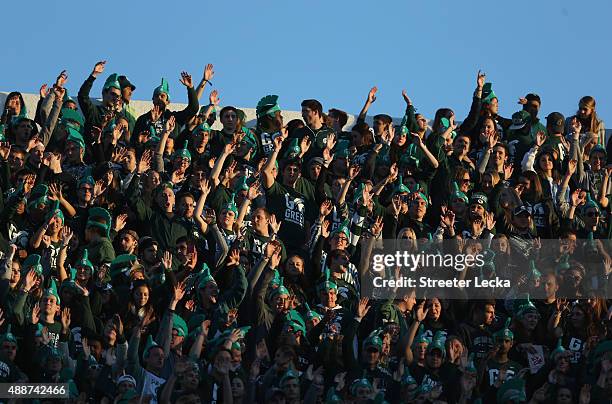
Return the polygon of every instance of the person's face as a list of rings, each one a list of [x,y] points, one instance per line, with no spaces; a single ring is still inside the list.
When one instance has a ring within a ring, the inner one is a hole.
[[[232,227],[236,219],[235,214],[232,210],[223,209],[220,213],[220,221],[223,225],[224,228],[229,229]]]
[[[118,394],[122,394],[126,392],[128,390],[136,387],[134,384],[129,381],[123,381],[117,386],[117,390]]]
[[[302,117],[305,123],[309,126],[311,126],[317,122],[319,117],[318,113],[308,107],[302,107]]]
[[[30,151],[30,160],[31,158],[33,164],[36,165],[40,164],[43,158],[44,154],[44,146],[40,144],[39,144]]]
[[[122,98],[127,101],[129,102],[131,100],[133,89],[129,86],[126,87],[124,87],[121,92],[122,94]]]
[[[148,288],[144,286],[140,286],[134,290],[133,295],[134,302],[138,307],[142,307],[146,305],[149,299],[149,290]]]
[[[300,392],[299,379],[293,378],[286,381],[283,386],[283,390],[288,400],[299,400],[300,396]]]
[[[364,139],[360,132],[354,131],[352,131],[351,134],[352,141],[352,145],[356,146],[360,146],[363,145],[364,141]]]
[[[21,273],[19,264],[17,262],[13,261],[11,264],[11,277],[9,283],[10,287],[15,287],[18,283],[19,282]]]
[[[531,116],[535,118],[538,114],[540,109],[540,103],[536,100],[530,100],[524,107],[524,109],[529,112]]]
[[[17,344],[13,342],[8,341],[4,341],[1,346],[0,348],[3,355],[1,355],[9,360],[9,361],[14,362],[16,356],[17,350]]]
[[[297,276],[304,273],[304,263],[302,259],[300,257],[296,256],[290,256],[292,257],[288,258],[285,267],[285,272],[290,276]]]
[[[206,284],[206,285],[200,292],[202,296],[202,300],[205,304],[210,305],[214,305],[217,301],[218,292],[218,288],[217,284],[213,282],[210,282]]]
[[[533,312],[531,312],[526,314],[522,317],[521,321],[523,325],[528,331],[532,331],[536,328],[539,318],[538,314]]]
[[[76,143],[72,142],[67,142],[66,147],[64,150],[65,151],[66,161],[70,163],[75,163],[79,161],[80,161],[81,153],[81,149]]]
[[[201,153],[204,151],[209,141],[209,132],[207,131],[198,131],[198,132],[194,134],[194,143],[197,151]]]
[[[520,214],[513,216],[514,220],[514,224],[518,229],[523,230],[529,228],[530,224],[530,216],[528,212],[521,212]]]
[[[427,130],[428,126],[427,124],[427,120],[424,116],[420,114],[416,114],[415,117],[416,118],[418,127],[420,132]]]
[[[481,186],[483,191],[486,192],[490,192],[493,188],[493,179],[491,175],[489,174],[484,174],[482,177],[481,182]]]
[[[335,272],[339,272],[343,273],[347,272],[348,266],[350,262],[348,257],[345,253],[341,253],[331,259],[330,264],[330,269],[331,269]]]
[[[559,288],[557,283],[556,278],[553,274],[547,274],[544,279],[544,290],[547,297],[550,298],[554,297]]]
[[[178,347],[182,344],[184,340],[184,336],[180,336],[177,330],[175,329],[172,330],[171,348],[174,349]]]
[[[558,390],[557,395],[557,399],[556,403],[559,404],[571,404],[573,403],[571,391],[567,388],[563,387]]]
[[[495,124],[493,120],[491,119],[486,119],[483,123],[482,128],[481,126],[480,138],[481,142],[486,144],[489,136],[494,134],[495,132]]]
[[[552,170],[554,165],[553,160],[550,155],[547,153],[545,154],[544,154],[540,157],[538,162],[540,167],[543,171],[547,171]]]
[[[100,356],[102,352],[102,345],[100,341],[94,340],[96,341],[89,341],[88,344],[92,354],[95,358],[100,358]]]
[[[505,354],[509,352],[513,345],[513,340],[510,338],[498,338],[497,337],[496,342],[499,347],[499,353],[501,354]]]
[[[122,93],[120,89],[114,88],[109,88],[103,92],[103,102],[105,106],[109,107],[113,107],[117,108],[118,106],[122,105]]]
[[[300,175],[300,167],[296,165],[287,165],[283,170],[283,180],[284,184],[293,184],[299,179]]]
[[[164,362],[164,353],[161,347],[155,346],[157,347],[150,348],[148,352],[148,356],[146,360],[147,367],[154,369],[162,369]]]
[[[348,246],[348,239],[345,233],[341,232],[336,232],[332,238],[331,240],[331,244],[332,250],[337,249],[343,250],[347,248]]]
[[[169,103],[168,96],[166,93],[160,92],[156,94],[155,94],[152,99],[153,103],[154,104],[162,108],[163,110]]]
[[[489,112],[494,115],[497,115],[498,113],[499,103],[497,98],[493,98],[490,103],[489,106]]]
[[[199,185],[200,180],[206,177],[205,173],[202,169],[198,169],[194,171],[193,171],[190,177],[192,187],[198,187]]]
[[[464,173],[462,177],[458,180],[459,189],[466,194],[469,190],[470,184],[471,179],[469,173]]]
[[[577,306],[575,307],[574,307],[571,313],[571,321],[573,325],[577,327],[581,327],[584,324],[585,316],[584,312]]]
[[[337,294],[336,290],[330,289],[321,292],[321,300],[323,305],[328,308],[333,308],[336,306]]]
[[[6,100],[6,103],[5,108],[11,110],[14,114],[18,115],[21,111],[21,104],[19,95],[15,95],[10,98]]]
[[[41,299],[42,307],[43,310],[45,314],[55,314],[59,308],[59,305],[57,304],[57,300],[55,296],[51,296],[49,295],[50,296],[45,296]]]
[[[78,265],[76,269],[77,269],[77,271],[76,275],[78,280],[84,283],[88,282],[91,276],[91,271],[89,267],[86,267],[82,265]]]
[[[485,211],[484,207],[483,206],[479,204],[473,203],[470,207],[470,213],[473,219],[474,218],[478,218],[482,219],[484,217]]]
[[[426,214],[427,204],[422,198],[418,197],[410,203],[410,214],[414,217],[418,219],[422,219],[425,215]]]
[[[430,368],[436,369],[441,367],[442,363],[442,352],[438,349],[432,349],[427,353],[426,357],[427,363]]]
[[[439,319],[441,314],[442,308],[440,301],[438,299],[434,298],[434,299],[428,301],[427,304],[428,309],[429,307],[428,317],[433,320],[437,320]]]
[[[106,324],[104,330],[104,335],[107,340],[112,346],[116,340],[117,334],[117,330],[113,321],[109,320]]]
[[[89,203],[91,200],[93,196],[93,187],[89,184],[82,184],[79,188],[78,195],[79,201],[83,203]]]
[[[173,190],[169,188],[166,188],[158,194],[158,200],[159,204],[165,211],[166,212],[172,212],[174,207],[175,201],[175,196]]]
[[[31,121],[27,120],[21,120],[14,129],[15,137],[20,142],[25,142],[29,139],[34,127]]]
[[[154,244],[146,248],[143,252],[143,259],[146,263],[151,264],[157,261],[157,258],[158,246]]]
[[[375,347],[369,347],[365,349],[364,350],[364,360],[367,365],[372,366],[378,363],[380,356],[380,351]]]
[[[460,136],[456,137],[453,143],[454,151],[456,154],[460,155],[464,155],[468,153],[469,152],[470,142],[469,138],[464,136]]]
[[[387,125],[383,120],[379,119],[374,119],[373,123],[373,127],[375,134],[381,134],[385,132],[387,128]]]
[[[499,166],[506,162],[507,158],[506,151],[504,147],[500,146],[495,146],[493,150],[493,156],[492,154],[493,162],[498,166]]]
[[[62,219],[56,216],[51,221],[49,225],[48,232],[48,234],[55,235],[59,234],[63,226],[63,224]]]
[[[288,300],[289,296],[285,294],[278,294],[274,297],[273,301],[273,305],[277,312],[278,313],[284,313],[288,307]]]
[[[195,206],[195,202],[193,198],[188,196],[187,196],[180,199],[179,205],[178,207],[179,211],[183,217],[188,218],[188,219],[193,217]]]
[[[317,163],[314,163],[310,165],[309,170],[310,178],[314,180],[316,180],[318,177],[320,173],[321,169],[321,165]]]
[[[601,170],[604,166],[606,162],[606,157],[604,153],[599,151],[596,151],[591,153],[589,159],[589,163],[593,171],[597,171]]]
[[[593,111],[593,109],[588,107],[585,105],[580,105],[578,111],[578,117],[583,120],[589,118],[591,115]]]
[[[566,352],[558,354],[556,364],[556,369],[561,372],[564,373],[568,372],[570,368],[570,364],[571,354],[572,353]]]
[[[565,276],[568,282],[572,287],[577,288],[580,284],[581,283],[583,278],[581,273],[577,270],[573,269],[569,269],[571,270],[568,270]]]
[[[11,150],[11,151],[8,158],[8,164],[11,169],[12,172],[16,172],[20,170],[24,166],[25,162],[25,156],[22,151],[15,150]]]
[[[185,172],[189,166],[191,162],[189,158],[183,157],[178,157],[174,159],[174,165],[175,169],[181,171],[181,172]]]
[[[483,318],[483,323],[486,325],[491,325],[493,322],[495,318],[495,307],[491,305],[486,305],[484,309]]]
[[[129,150],[125,155],[125,159],[123,162],[123,167],[126,171],[131,172],[133,172],[136,168],[136,158],[135,153],[133,150]]]
[[[227,110],[229,111],[224,112],[220,119],[223,126],[223,130],[226,132],[230,133],[234,133],[236,128],[238,118],[236,112],[232,110]]]
[[[405,133],[401,133],[399,130],[398,133],[397,131],[393,140],[396,145],[401,147],[402,146],[405,144],[406,144],[407,136]]]
[[[268,229],[269,220],[266,217],[266,216],[262,210],[258,210],[253,214],[252,219],[252,223],[254,228],[257,233],[261,234],[265,233]]]
[[[121,250],[126,253],[133,253],[134,249],[135,249],[137,240],[134,239],[130,234],[124,233],[120,238],[119,242]]]
[[[242,397],[244,396],[245,388],[244,383],[241,378],[237,377],[236,377],[231,380],[232,397],[237,398]]]

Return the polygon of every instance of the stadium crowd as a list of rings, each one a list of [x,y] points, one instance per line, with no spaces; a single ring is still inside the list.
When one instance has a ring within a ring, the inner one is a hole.
[[[165,78],[152,92],[152,109],[139,117],[130,103],[137,87],[123,74],[104,75],[106,61],[97,62],[73,99],[66,89],[68,74],[62,70],[52,87],[42,86],[36,111],[28,111],[19,91],[7,95],[0,122],[0,383],[35,382],[68,383],[71,403],[522,403],[595,404],[612,403],[612,333],[610,219],[612,153],[593,97],[580,97],[576,111],[541,113],[542,99],[534,92],[521,97],[511,118],[499,116],[499,99],[483,73],[477,73],[468,116],[461,121],[449,107],[426,117],[403,91],[405,114],[399,126],[386,114],[375,115],[371,127],[365,117],[376,100],[377,87],[371,89],[353,127],[346,131],[347,113],[309,98],[301,103],[302,118],[284,122],[278,95],[266,95],[256,104],[256,125],[247,126],[245,113],[234,106],[221,106],[218,90],[211,90],[206,106],[199,102],[215,71],[208,64],[197,87],[188,72],[179,76],[189,102],[182,111],[170,110],[171,86]],[[488,280],[503,275],[514,285],[507,294],[475,299],[441,293],[422,295],[418,289],[397,289],[383,297],[363,292],[374,277],[370,261],[383,239],[412,252],[420,242],[432,248],[482,252],[488,259],[480,274]],[[91,88],[104,79],[100,102],[92,102]]]

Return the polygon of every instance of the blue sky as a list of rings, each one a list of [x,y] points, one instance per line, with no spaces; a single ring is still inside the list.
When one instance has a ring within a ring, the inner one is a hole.
[[[335,107],[358,114],[370,86],[378,85],[380,95],[370,112],[401,116],[404,108],[401,91],[405,87],[418,109],[430,118],[439,107],[452,107],[461,120],[467,114],[478,68],[485,70],[500,100],[500,112],[507,117],[518,108],[516,100],[530,91],[540,94],[543,100],[541,117],[555,110],[567,114],[574,113],[580,96],[591,95],[596,98],[599,115],[612,127],[612,85],[609,78],[612,43],[610,24],[612,4],[609,0],[583,1],[518,0],[499,2],[475,0],[452,1],[448,0],[390,1],[297,0],[133,2],[124,0],[100,2],[66,1],[36,2],[34,6],[21,2],[3,3],[5,41],[0,69],[0,91],[37,92],[41,83],[52,83],[58,72],[65,68],[70,76],[67,87],[73,95],[98,59],[108,60],[106,73],[119,72],[127,75],[137,86],[134,99],[149,99],[161,76],[169,78],[173,101],[186,101],[185,93],[178,81],[180,70],[188,70],[198,82],[206,63],[214,63],[216,74],[212,84],[221,92],[222,104],[253,108],[260,97],[270,93],[279,94],[282,109],[298,110],[302,98],[318,98],[326,108]],[[100,96],[100,79],[91,94]]]

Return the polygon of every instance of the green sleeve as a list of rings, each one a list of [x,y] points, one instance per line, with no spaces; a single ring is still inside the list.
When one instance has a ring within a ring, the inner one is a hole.
[[[135,210],[138,220],[143,221],[149,221],[152,215],[152,211],[150,207],[145,204],[141,196],[139,187],[140,183],[140,175],[135,175],[129,185],[127,191],[127,200],[129,205]]]

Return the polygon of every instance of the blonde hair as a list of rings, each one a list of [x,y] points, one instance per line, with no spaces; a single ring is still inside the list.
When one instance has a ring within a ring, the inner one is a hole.
[[[584,129],[585,132],[589,132],[599,134],[599,130],[601,125],[601,121],[598,117],[596,111],[596,103],[595,99],[591,96],[585,96],[580,99],[579,104],[579,108],[587,108],[592,111],[589,120],[589,127]],[[598,143],[602,144],[604,141],[604,139],[598,139]]]

